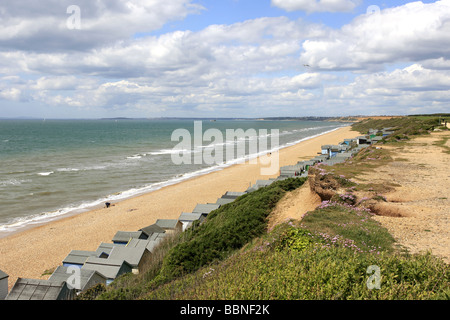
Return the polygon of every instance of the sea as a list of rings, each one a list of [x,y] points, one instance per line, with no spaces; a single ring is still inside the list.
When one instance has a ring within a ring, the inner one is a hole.
[[[0,238],[33,226],[74,214],[84,212],[97,207],[149,192],[227,167],[243,160],[290,146],[347,125],[339,122],[313,121],[210,120],[166,119],[106,119],[84,120],[0,120]],[[243,138],[249,145],[253,139],[265,139],[268,147],[255,149],[247,146],[244,154],[237,152],[232,160],[228,158],[221,162],[194,161],[194,156],[202,155],[205,149],[220,146],[239,146],[238,138],[227,140],[225,134],[231,130],[249,133]],[[207,139],[205,132],[222,133],[223,139]],[[174,161],[174,159],[189,159],[192,154],[192,161]],[[200,144],[198,138],[201,127]]]

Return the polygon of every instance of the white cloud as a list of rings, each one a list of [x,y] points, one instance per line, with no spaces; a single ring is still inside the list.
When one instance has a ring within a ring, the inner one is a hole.
[[[450,71],[446,70],[437,70],[425,69],[422,65],[414,64],[402,69],[396,69],[390,72],[384,72],[362,75],[355,78],[353,82],[341,85],[331,85],[326,87],[324,91],[324,96],[327,101],[343,104],[347,107],[362,108],[365,112],[374,114],[383,110],[385,114],[394,114],[417,113],[415,108],[421,108],[422,112],[448,112],[448,106],[450,102]]]
[[[450,1],[439,1],[432,4],[412,3],[370,15],[363,14],[336,31],[325,26],[282,17],[264,17],[231,24],[211,25],[199,31],[179,31],[133,38],[135,32],[156,28],[171,19],[181,18],[199,7],[191,8],[189,0],[171,0],[163,10],[161,1],[113,0],[103,12],[106,1],[81,1],[84,28],[92,33],[92,39],[81,32],[78,38],[65,33],[78,31],[65,29],[65,10],[62,22],[54,17],[69,2],[45,0],[46,4],[55,6],[47,13],[33,2],[32,7],[21,11],[15,3],[9,6],[5,21],[13,21],[8,30],[14,37],[0,29],[0,71],[4,76],[0,78],[0,99],[11,101],[29,101],[61,110],[94,110],[98,114],[122,111],[127,116],[131,114],[154,116],[192,116],[209,113],[213,116],[315,115],[351,114],[404,113],[423,106],[424,110],[441,110],[450,101],[450,48],[445,44],[450,43]],[[308,2],[335,11],[342,1]],[[145,19],[151,17],[151,6],[161,15],[144,27]],[[30,22],[41,21],[35,31],[30,28]],[[50,32],[57,19],[61,25]],[[84,6],[90,6],[90,10],[83,10]],[[298,0],[297,5],[307,2]]]
[[[96,1],[86,0],[40,0],[38,5],[36,1],[22,0],[4,1],[0,3],[0,10],[2,17],[0,21],[0,50],[10,50],[14,49],[30,51],[45,52],[80,50],[84,50],[110,44],[121,40],[128,39],[138,32],[144,33],[157,30],[170,21],[182,19],[188,15],[200,12],[202,7],[192,3],[192,0],[169,0],[165,1],[153,0],[100,0]],[[68,28],[67,21],[73,19],[73,13],[66,10],[71,6],[76,6],[80,13],[80,29]]]
[[[7,100],[16,101],[20,100],[21,96],[21,92],[19,89],[15,88],[8,88],[0,90],[0,98]]]
[[[446,0],[428,4],[417,2],[409,3],[403,6],[383,10],[379,13],[361,15],[340,29],[330,31],[326,38],[306,40],[303,44],[303,51],[301,61],[318,69],[333,70],[370,70],[374,68],[380,69],[385,64],[408,61],[413,62],[422,60],[443,58],[449,61],[450,55],[450,47],[446,44],[450,43],[450,1]]]
[[[305,11],[309,13],[314,12],[350,12],[360,4],[362,0],[271,0],[272,5],[278,7],[287,11]]]

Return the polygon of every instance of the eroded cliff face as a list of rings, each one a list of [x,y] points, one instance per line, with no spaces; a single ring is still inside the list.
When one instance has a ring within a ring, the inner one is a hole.
[[[339,188],[341,187],[339,182],[337,180],[333,175],[325,174],[319,169],[311,167],[308,173],[308,179],[311,191],[317,194],[321,199],[321,201],[328,201],[337,193]]]

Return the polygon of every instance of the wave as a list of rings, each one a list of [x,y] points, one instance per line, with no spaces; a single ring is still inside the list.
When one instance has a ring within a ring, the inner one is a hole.
[[[0,187],[11,186],[18,186],[22,184],[27,182],[31,182],[33,180],[29,179],[7,179],[9,180],[0,181]]]
[[[49,171],[51,172],[42,172],[38,173],[38,175],[43,176],[48,176],[54,173],[54,171]]]
[[[142,155],[138,154],[135,155],[126,157],[128,159],[141,159],[142,157]]]
[[[56,170],[59,172],[76,172],[81,170],[77,168],[76,168],[60,168]]]
[[[162,149],[158,151],[149,152],[148,154],[153,155],[163,155],[185,153],[191,153],[192,151],[193,150],[181,149]]]

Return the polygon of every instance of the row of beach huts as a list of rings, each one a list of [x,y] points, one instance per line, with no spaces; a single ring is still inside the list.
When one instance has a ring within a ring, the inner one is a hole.
[[[369,134],[350,139],[346,139],[338,145],[325,145],[321,147],[321,152],[315,157],[307,161],[301,161],[294,165],[285,166],[280,168],[280,175],[276,178],[265,180],[258,180],[244,192],[238,192],[228,191],[214,203],[199,204],[190,212],[182,212],[178,219],[159,219],[153,224],[136,231],[117,231],[110,243],[100,243],[95,251],[72,250],[50,276],[48,280],[36,279],[18,278],[8,294],[8,275],[0,269],[0,299],[13,300],[72,300],[80,293],[100,283],[108,285],[117,277],[126,273],[133,273],[138,274],[150,260],[155,249],[164,238],[173,233],[182,232],[191,227],[194,221],[203,222],[211,211],[216,210],[221,206],[234,201],[238,197],[269,185],[275,181],[295,177],[307,177],[309,168],[318,163],[331,165],[344,162],[362,149],[380,141],[383,137],[392,134],[391,128],[386,128],[382,130],[369,130]]]

